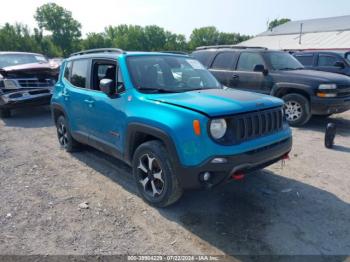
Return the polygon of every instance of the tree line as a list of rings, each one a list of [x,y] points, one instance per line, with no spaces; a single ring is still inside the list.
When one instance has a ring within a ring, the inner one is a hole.
[[[213,26],[198,28],[193,30],[188,40],[183,34],[176,34],[156,25],[145,26],[129,25],[107,26],[102,33],[88,33],[83,39],[81,31],[81,26],[80,22],[74,19],[70,11],[54,3],[49,3],[41,6],[36,10],[34,17],[37,23],[37,27],[32,30],[26,25],[17,23],[13,24],[7,23],[0,28],[0,51],[22,51],[42,53],[50,57],[65,57],[74,52],[84,49],[111,47],[116,47],[127,50],[140,51],[190,51],[199,46],[206,45],[229,44],[236,44],[250,38],[250,36],[237,33],[230,33],[220,32],[217,28]]]

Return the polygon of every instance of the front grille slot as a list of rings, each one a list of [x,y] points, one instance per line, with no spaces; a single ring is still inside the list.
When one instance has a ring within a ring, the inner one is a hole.
[[[227,118],[228,126],[228,130],[227,134],[220,142],[227,144],[237,144],[254,138],[271,134],[280,131],[283,127],[283,122],[282,107],[258,111],[250,113],[245,113]]]
[[[21,79],[17,81],[21,87],[49,87],[54,85],[54,84],[53,80],[49,79],[40,80],[36,79]]]
[[[35,90],[33,91],[29,91],[28,93],[32,95],[44,94],[49,93],[51,92],[48,90]]]

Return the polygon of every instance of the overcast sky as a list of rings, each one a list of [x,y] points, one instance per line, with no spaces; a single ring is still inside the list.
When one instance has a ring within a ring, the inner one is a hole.
[[[83,33],[92,32],[101,32],[108,25],[128,24],[147,25],[155,24],[176,33],[183,33],[188,37],[194,28],[212,25],[216,26],[219,30],[227,32],[235,32],[252,35],[265,31],[267,22],[272,19],[286,17],[295,20],[326,17],[345,15],[350,15],[350,0],[225,0],[96,0],[55,0],[51,1],[43,0],[0,0],[1,5],[0,26],[7,22],[20,22],[28,25],[32,28],[36,26],[33,16],[37,7],[48,2],[54,2],[73,12],[74,18],[81,22]]]

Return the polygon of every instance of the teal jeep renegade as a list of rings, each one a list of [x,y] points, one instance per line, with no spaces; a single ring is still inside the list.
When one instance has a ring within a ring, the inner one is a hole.
[[[159,207],[164,207],[177,201],[185,189],[202,188],[209,188],[222,182],[240,178],[251,171],[263,168],[287,156],[292,146],[291,131],[284,117],[282,100],[273,97],[249,92],[237,91],[223,87],[200,62],[186,55],[166,53],[134,52],[126,52],[119,49],[98,49],[75,53],[64,61],[52,98],[52,113],[57,129],[58,140],[61,146],[69,152],[78,148],[80,144],[87,144],[124,161],[131,166],[138,190],[145,201]]]

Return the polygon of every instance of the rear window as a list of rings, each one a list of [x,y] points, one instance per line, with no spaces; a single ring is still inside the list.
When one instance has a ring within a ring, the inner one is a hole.
[[[86,82],[88,71],[88,60],[86,59],[80,59],[72,62],[72,66],[70,80],[71,84],[72,84],[77,87],[84,88],[86,88]]]
[[[313,54],[305,54],[301,55],[295,55],[295,57],[299,62],[305,66],[312,66],[313,64],[313,58],[314,58]]]

